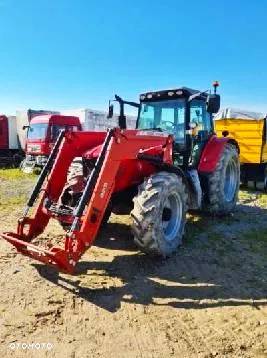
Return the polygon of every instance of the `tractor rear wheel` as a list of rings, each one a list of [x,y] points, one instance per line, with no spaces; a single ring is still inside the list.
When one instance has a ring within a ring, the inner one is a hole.
[[[132,228],[134,235],[134,240],[138,247],[144,252],[165,257],[171,255],[181,243],[184,231],[186,221],[187,203],[188,197],[186,188],[181,178],[172,173],[164,172],[158,172],[147,179],[138,187],[138,195],[133,199],[134,203],[134,208],[131,213],[133,221]]]
[[[238,197],[239,188],[240,184],[240,169],[239,158],[237,148],[233,145],[228,142],[225,146],[220,158],[213,173],[209,175],[208,180],[208,185],[207,192],[204,199],[204,210],[212,214],[217,215],[224,215],[228,214],[234,210]]]

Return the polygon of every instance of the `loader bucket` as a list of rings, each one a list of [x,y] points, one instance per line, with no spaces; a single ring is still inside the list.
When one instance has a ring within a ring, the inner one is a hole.
[[[9,232],[9,233],[4,232],[0,236],[10,243],[16,248],[18,252],[22,253],[24,255],[39,261],[48,265],[54,266],[60,271],[68,273],[73,274],[74,270],[74,266],[69,263],[66,252],[62,249],[58,247],[54,247],[49,251],[45,249],[39,247],[33,244],[26,242],[21,239],[20,235],[13,233]]]

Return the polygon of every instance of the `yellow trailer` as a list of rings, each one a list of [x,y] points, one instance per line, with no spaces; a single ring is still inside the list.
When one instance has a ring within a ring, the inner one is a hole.
[[[215,129],[218,136],[228,136],[233,138],[238,142],[240,150],[241,176],[241,181],[245,184],[249,181],[254,181],[255,185],[259,181],[263,182],[265,191],[267,191],[267,135],[266,114],[262,113],[234,109],[232,108],[226,108],[217,113],[214,118]]]

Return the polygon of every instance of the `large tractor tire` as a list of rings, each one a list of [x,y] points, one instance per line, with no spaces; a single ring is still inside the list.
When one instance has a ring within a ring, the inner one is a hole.
[[[226,215],[232,212],[235,208],[238,197],[239,188],[240,184],[240,168],[239,157],[237,149],[234,145],[227,143],[225,146],[220,158],[213,173],[208,176],[208,180],[207,185],[208,186],[204,201],[204,210],[211,214],[218,215]]]
[[[147,179],[138,187],[138,194],[134,199],[134,208],[131,213],[133,221],[132,228],[134,235],[134,240],[140,250],[149,254],[166,257],[172,254],[181,243],[184,232],[186,220],[187,204],[188,196],[185,185],[180,177],[172,173],[164,172],[158,172]]]

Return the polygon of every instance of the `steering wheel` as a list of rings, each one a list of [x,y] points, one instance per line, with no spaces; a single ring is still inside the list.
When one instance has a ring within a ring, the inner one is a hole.
[[[165,121],[164,120],[164,125],[166,123],[170,123],[174,129],[175,125],[172,121],[167,121],[169,120]]]

